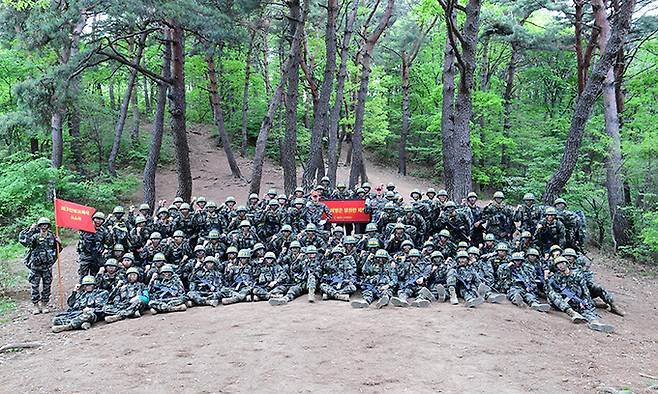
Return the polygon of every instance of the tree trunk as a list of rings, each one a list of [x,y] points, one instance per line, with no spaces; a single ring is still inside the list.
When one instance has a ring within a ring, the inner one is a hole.
[[[585,127],[596,99],[601,92],[603,84],[610,68],[613,64],[620,49],[623,45],[626,35],[630,27],[630,22],[635,2],[634,0],[627,0],[622,6],[618,14],[605,50],[602,54],[588,79],[583,92],[578,98],[572,119],[568,138],[566,142],[563,155],[559,166],[545,186],[544,199],[545,204],[552,204],[567,183],[575,167]]]
[[[84,165],[84,157],[82,151],[82,144],[80,136],[80,129],[81,121],[79,113],[79,109],[77,103],[79,91],[80,77],[73,77],[69,84],[69,98],[67,108],[67,118],[69,130],[69,134],[71,137],[71,151],[72,151],[77,171],[82,177],[86,177],[86,171]],[[75,30],[72,37],[71,48],[71,55],[75,57],[79,52],[79,43],[82,30],[80,29],[79,31]]]
[[[407,61],[407,54],[404,49],[401,54],[401,70],[402,92],[402,128],[400,133],[399,150],[399,164],[398,173],[404,176],[407,176],[407,154],[406,147],[409,130],[409,119],[410,115],[409,106],[409,73]]]
[[[584,0],[574,0],[575,12],[575,20],[574,24],[575,36],[575,48],[577,60],[577,69],[578,91],[578,95],[582,94],[585,87],[586,72],[584,62],[582,47],[582,28],[583,8]]]
[[[114,82],[111,78],[109,81],[108,92],[109,100],[109,104],[111,111],[115,111],[116,109],[116,100],[114,90]]]
[[[323,81],[315,110],[313,116],[313,125],[311,133],[310,151],[307,165],[303,173],[302,182],[302,186],[307,190],[312,183],[314,178],[319,181],[319,171],[320,167],[324,167],[322,156],[322,139],[323,135],[327,129],[327,120],[329,109],[334,77],[336,66],[336,23],[338,8],[338,0],[328,0],[327,5],[327,22],[325,34],[326,60]],[[333,188],[334,184],[330,178],[330,183]]]
[[[365,104],[367,96],[369,77],[371,70],[370,66],[374,47],[388,25],[392,15],[395,3],[395,0],[388,0],[384,11],[380,18],[378,25],[366,39],[360,51],[360,55],[358,61],[362,69],[357,99],[357,105],[355,111],[355,121],[352,142],[352,157],[349,181],[349,185],[350,189],[354,189],[358,182],[366,179],[365,168],[363,160],[362,134],[365,112]]]
[[[148,78],[144,77],[143,80],[143,90],[145,106],[145,112],[148,116],[152,114],[152,108],[150,95]]]
[[[133,117],[132,122],[133,120],[133,125],[130,136],[131,136],[131,142],[133,147],[137,147],[139,144],[139,136],[140,116],[140,112],[138,106],[138,100],[137,96],[138,90],[138,83],[136,80],[133,87],[133,91],[131,97],[131,102]]]
[[[454,172],[452,162],[453,149],[452,149],[454,120],[453,109],[455,89],[455,80],[456,70],[454,49],[448,37],[446,37],[446,42],[444,52],[442,83],[442,117],[441,121],[442,137],[443,180],[446,187],[453,184]]]
[[[353,32],[359,4],[359,0],[353,0],[352,7],[350,13],[346,21],[341,47],[340,63],[336,82],[335,99],[328,122],[328,135],[329,139],[328,152],[328,172],[327,174],[330,179],[330,184],[334,185],[338,182],[336,181],[338,163],[340,156],[340,143],[338,137],[338,130],[340,119],[341,109],[343,102],[344,88],[347,71],[347,63],[349,52],[349,46]]]
[[[176,195],[184,200],[190,202],[192,193],[192,180],[189,156],[189,149],[186,131],[186,98],[184,74],[184,32],[180,25],[174,20],[171,21],[172,29],[171,39],[172,51],[172,84],[170,88],[169,97],[170,103],[169,108],[171,116],[171,126],[173,137],[174,154],[176,159],[176,164],[178,183]]]
[[[241,172],[233,154],[231,144],[230,138],[225,129],[224,121],[220,98],[217,87],[217,76],[215,68],[214,59],[212,55],[208,55],[206,58],[208,69],[209,88],[214,120],[218,128],[219,136],[233,176],[236,178],[242,178]]]
[[[156,197],[156,171],[161,149],[162,142],[164,131],[164,122],[168,85],[159,81],[152,135],[148,155],[143,174],[144,202],[155,209]],[[170,42],[171,38],[169,29],[165,28],[164,37],[164,50],[161,74],[164,80],[169,80],[171,77],[171,47]]]
[[[271,91],[269,71],[269,52],[268,39],[267,34],[264,34],[263,39],[262,47],[263,57],[263,76],[265,85],[265,89],[266,97],[270,97]]]
[[[511,115],[515,73],[518,61],[519,51],[519,43],[516,41],[512,41],[511,46],[511,57],[506,72],[505,91],[503,95],[503,127],[502,134],[505,139],[509,138],[511,127]],[[510,165],[510,159],[507,150],[506,142],[501,145],[501,166],[505,169],[509,169]]]
[[[603,82],[602,93],[606,133],[610,138],[606,160],[606,184],[610,214],[612,225],[613,244],[616,251],[619,246],[629,245],[630,241],[628,233],[628,221],[620,208],[625,204],[624,197],[623,181],[621,177],[622,162],[619,118],[617,108],[617,98],[615,92],[615,84],[614,67],[610,67]],[[603,0],[592,0],[592,4],[595,20],[599,28],[599,49],[602,54],[605,50],[610,36],[610,25]]]
[[[116,167],[116,160],[119,150],[122,137],[122,133],[124,128],[130,101],[138,72],[136,68],[131,68],[127,87],[123,99],[117,122],[115,126],[114,141],[109,155],[108,164],[108,171],[111,176],[115,177],[117,176]],[[136,53],[133,64],[139,65],[143,52],[147,34],[142,32]]]
[[[249,37],[248,48],[245,63],[245,74],[243,87],[241,128],[242,136],[242,142],[240,152],[240,157],[245,157],[248,142],[247,123],[247,117],[249,97],[249,84],[251,69],[251,59],[256,31],[254,28]]]
[[[62,114],[61,110],[55,107],[51,116],[52,151],[51,162],[52,167],[56,168],[60,168],[62,164],[63,158],[63,147],[62,124]]]

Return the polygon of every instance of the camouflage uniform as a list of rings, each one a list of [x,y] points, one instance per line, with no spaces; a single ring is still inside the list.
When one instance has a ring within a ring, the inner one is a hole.
[[[452,236],[452,240],[456,242],[466,241],[470,241],[471,226],[467,216],[463,213],[452,209],[442,213],[438,220],[438,230],[444,229],[448,230]]]
[[[572,272],[568,275],[558,272],[552,275],[548,280],[549,290],[549,298],[558,309],[565,312],[570,308],[581,314],[588,321],[593,321],[599,319],[595,306],[583,277],[576,272]]]
[[[58,313],[53,320],[53,326],[67,326],[71,329],[80,329],[86,323],[93,324],[99,319],[103,317],[103,309],[108,300],[109,293],[105,290],[98,289],[94,289],[90,291],[73,291],[67,300],[67,304],[69,307],[66,312]]]
[[[456,271],[454,267],[441,257],[434,255],[437,257],[432,258],[432,271],[429,280],[429,286],[434,297],[439,299],[442,302],[437,292],[437,286],[443,286],[443,292],[452,288],[456,288]]]
[[[126,283],[114,290],[110,297],[109,301],[105,306],[103,311],[106,316],[114,316],[118,315],[122,318],[127,318],[135,315],[136,312],[142,312],[146,310],[149,300],[149,296],[147,286],[143,283],[138,281],[133,283]]]
[[[112,274],[108,272],[97,273],[96,278],[97,288],[110,292],[114,290],[117,285],[121,282],[125,283],[126,279],[124,273],[121,271],[117,271]]]
[[[186,300],[186,293],[182,282],[178,275],[174,274],[168,279],[164,278],[163,274],[159,274],[157,278],[151,282],[149,289],[150,299],[149,306],[157,312],[171,312],[174,307],[184,304]]]
[[[420,258],[420,252],[417,250],[412,250],[409,255],[401,265],[397,268],[398,276],[398,281],[399,288],[396,296],[406,304],[408,297],[415,297],[417,299],[431,300],[433,297],[428,287],[430,283],[429,279],[432,272],[432,266],[427,260]],[[418,280],[422,280],[421,284],[416,283]]]
[[[31,301],[35,304],[40,301],[46,305],[50,300],[52,280],[53,279],[52,268],[56,260],[56,248],[58,244],[52,232],[48,231],[46,235],[42,236],[39,229],[37,228],[33,230],[29,229],[22,230],[19,236],[19,242],[28,249],[25,256],[24,263],[30,271],[28,280],[31,285]]]
[[[514,304],[521,307],[523,302],[532,306],[539,304],[538,291],[535,268],[521,259],[518,265],[513,263],[500,265],[497,272],[498,280],[498,288],[501,292],[506,293],[508,299]]]
[[[103,257],[109,245],[112,245],[112,239],[110,234],[105,227],[101,226],[96,228],[96,233],[80,231],[80,239],[78,243],[77,249],[79,256],[79,261],[80,265],[78,273],[81,278],[86,275],[96,275],[103,264],[104,260]]]
[[[332,215],[327,205],[319,201],[315,202],[313,201],[309,201],[306,206],[306,208],[308,215],[308,222],[316,225],[316,226],[320,225],[320,221],[325,219],[327,223],[331,219]],[[325,214],[327,218],[322,219],[323,214]]]
[[[398,280],[396,271],[392,266],[389,259],[381,258],[372,258],[371,261],[364,265],[363,270],[364,279],[361,284],[363,299],[369,304],[384,297],[389,298],[393,297],[393,289],[397,286]]]
[[[262,300],[268,300],[272,297],[280,297],[287,293],[289,285],[289,278],[288,274],[283,266],[275,263],[273,264],[268,264],[267,262],[270,258],[266,255],[265,259],[266,263],[261,266],[253,289],[253,295]],[[272,282],[277,282],[271,287]]]
[[[237,264],[227,266],[225,278],[228,287],[221,292],[231,295],[229,296],[235,300],[232,302],[241,302],[246,300],[247,296],[251,297],[251,293],[254,285],[254,267],[246,261],[242,262],[239,260],[244,260],[243,258],[239,259]],[[226,300],[222,300],[224,304]]]
[[[356,263],[353,258],[336,253],[332,253],[331,257],[323,261],[320,271],[320,290],[330,298],[335,298],[340,295],[350,295],[356,292]]]
[[[190,290],[187,294],[188,299],[195,305],[216,305],[213,301],[218,302],[225,296],[229,296],[231,292],[226,292],[225,288],[224,275],[217,269],[208,269],[204,266],[193,273],[190,277]]]
[[[535,237],[541,253],[547,253],[552,245],[560,245],[563,249],[566,245],[565,238],[565,227],[559,220],[555,219],[549,224],[546,218],[544,218],[539,223],[542,227],[536,229]]]
[[[317,286],[317,279],[316,274],[319,270],[320,263],[317,257],[311,258],[309,256],[299,253],[296,257],[292,255],[288,258],[289,264],[290,280],[292,285],[288,290],[284,298],[289,302],[303,294],[306,290],[309,294],[314,293]]]
[[[510,240],[516,228],[513,218],[513,213],[511,209],[508,205],[502,204],[499,205],[493,202],[483,209],[483,216],[487,222],[487,232],[494,234],[497,240]]]
[[[542,207],[538,205],[534,204],[529,206],[526,204],[521,204],[516,210],[514,214],[514,221],[520,222],[520,230],[525,231],[534,232],[538,224],[542,217]]]
[[[457,291],[467,304],[475,302],[479,298],[478,288],[481,283],[476,268],[467,264],[465,265],[458,265],[455,269],[455,277],[457,280]]]
[[[193,256],[192,248],[187,240],[183,240],[183,243],[177,244],[175,240],[170,240],[165,245],[163,254],[165,255],[168,264],[171,264],[176,269],[182,264],[189,258]]]

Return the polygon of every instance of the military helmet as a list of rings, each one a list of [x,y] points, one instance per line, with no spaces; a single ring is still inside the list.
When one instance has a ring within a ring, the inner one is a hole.
[[[501,191],[496,191],[493,196],[494,199],[501,198],[499,199],[504,199],[505,197],[503,192]]]
[[[396,207],[394,203],[389,201],[384,206],[384,210],[394,210]]]
[[[360,194],[361,193],[365,194],[366,192],[364,188],[359,188],[356,190],[356,194]]]
[[[94,276],[88,275],[86,276],[84,276],[81,280],[81,285],[96,285],[96,280]]]
[[[270,251],[265,253],[264,258],[267,259],[271,258],[272,259],[276,259],[276,256],[274,252]]]
[[[289,248],[301,248],[301,243],[299,241],[295,240],[293,241],[291,241]]]
[[[228,196],[227,198],[226,196],[225,203],[227,203],[231,202],[235,203],[237,202],[234,196]]]
[[[375,258],[383,258],[388,259],[389,257],[389,256],[388,252],[384,249],[378,249],[375,254]]]
[[[298,187],[293,191],[295,192],[299,192],[304,193],[304,189],[302,187]]]
[[[395,189],[395,184],[393,182],[389,182],[386,186],[387,189],[390,190]]]
[[[239,227],[250,227],[251,225],[249,221],[250,220],[242,220],[240,223]]]
[[[551,254],[555,251],[562,251],[562,248],[558,245],[552,245],[549,250],[549,254],[550,252]]]
[[[544,214],[547,216],[550,215],[557,215],[557,210],[553,207],[547,207],[545,210]]]
[[[104,264],[104,266],[113,266],[118,268],[119,267],[118,262],[117,260],[113,258],[109,258]]]
[[[201,196],[197,198],[196,201],[197,204],[201,202],[203,203],[203,202],[207,203],[207,201],[205,197]]]
[[[252,251],[254,251],[254,252],[258,250],[265,249],[265,245],[259,242],[253,245]]]
[[[559,256],[553,260],[551,264],[551,268],[556,269],[558,264],[563,263],[568,264],[568,260],[565,258],[561,256]]]
[[[38,226],[43,225],[49,225],[50,227],[51,223],[50,220],[46,217],[40,217],[37,222],[37,224]]]
[[[570,248],[565,248],[562,254],[562,256],[566,257],[568,256],[577,257],[576,251],[574,249]]]
[[[127,269],[126,274],[127,275],[134,273],[135,274],[139,275],[139,269],[135,267],[131,267]]]
[[[562,198],[558,198],[554,201],[554,205],[560,204],[564,204],[566,207],[567,203],[566,200],[565,200]]]
[[[418,189],[413,189],[410,194],[410,196],[414,197],[412,196],[415,194],[416,194],[420,196],[421,195],[422,195],[421,191]]]
[[[341,189],[346,189],[346,185],[343,183],[338,183],[336,187],[336,188],[340,190]]]
[[[376,223],[371,223],[373,222],[366,224],[365,232],[376,232],[378,229]]]
[[[312,223],[308,223],[305,228],[305,231],[308,232],[313,232],[317,231],[317,229],[316,225]]]
[[[288,197],[284,194],[280,194],[275,198],[278,200],[283,200],[288,201]]]
[[[274,197],[278,194],[277,193],[276,189],[272,188],[271,189],[270,188],[266,194]]]
[[[295,198],[293,201],[293,205],[304,205],[305,203],[304,199],[302,198]]]
[[[155,262],[162,261],[166,261],[165,255],[162,253],[156,253],[153,258],[154,263]]]
[[[169,272],[173,274],[174,272],[173,266],[170,264],[164,264],[159,270],[160,273],[164,273]]]
[[[272,198],[272,199],[269,200],[268,205],[269,206],[278,206],[280,205],[277,199]]]
[[[474,192],[469,192],[467,196],[467,198],[475,198],[477,199],[478,197],[476,193]]]
[[[523,200],[526,201],[534,201],[535,199],[535,198],[534,194],[530,193],[526,193],[523,197]]]
[[[451,208],[457,208],[457,206],[455,202],[453,201],[447,201],[444,206],[446,209]]]
[[[178,196],[174,198],[173,202],[174,204],[178,203],[182,203],[185,201],[182,199],[183,198]]]
[[[194,249],[194,253],[200,252],[204,252],[205,254],[205,247],[204,249],[203,245],[197,244]]]
[[[511,259],[514,260],[521,260],[521,261],[525,259],[523,252],[513,252],[512,255]]]
[[[363,182],[365,183],[362,183],[361,188],[366,189],[364,188],[368,188],[371,189],[371,185],[367,182]]]
[[[496,245],[496,251],[509,251],[509,248],[507,244],[502,242]]]
[[[410,240],[404,240],[401,245],[402,249],[403,248],[407,246],[408,246],[413,248],[414,246],[413,242]]]
[[[238,253],[238,249],[234,246],[229,246],[226,251],[226,254],[232,254],[230,253],[236,254]]]
[[[208,234],[207,238],[210,239],[218,239],[220,236],[220,234],[218,230],[216,229],[212,229]]]
[[[432,259],[440,257],[440,258],[444,258],[443,254],[439,251],[433,251],[430,256]]]
[[[479,256],[480,255],[480,251],[477,247],[473,246],[472,246],[468,248],[467,253],[470,254],[474,254]]]
[[[211,262],[216,263],[218,262],[216,258],[213,256],[206,256],[203,261],[205,263]]]
[[[143,203],[139,205],[139,209],[137,210],[141,211],[146,210],[150,210],[150,206],[148,204],[144,203]]]
[[[237,207],[236,210],[237,213],[242,212],[246,212],[247,210],[246,206],[242,205],[241,205]]]
[[[165,207],[160,207],[157,212],[157,215],[164,214],[169,215],[169,212],[167,208]],[[147,220],[141,215],[140,215],[135,219],[137,222],[137,218],[141,217],[144,218],[144,222]]]
[[[404,209],[403,207],[404,212],[413,212],[414,210],[414,209],[413,205],[409,204],[404,205]]]
[[[531,233],[528,231],[522,231],[521,236],[521,238],[531,238],[533,237],[532,233]]]
[[[428,188],[425,194],[427,195],[428,194],[435,194],[436,196],[436,192],[434,188],[430,187],[431,188]]]
[[[179,237],[183,237],[184,239],[185,235],[184,232],[181,230],[177,230],[173,233],[173,236],[174,238]]]
[[[332,256],[334,254],[340,254],[345,255],[345,251],[343,247],[339,246],[337,246],[333,248],[331,252]]]
[[[117,244],[113,245],[113,251],[125,251],[125,248],[123,244]]]
[[[259,198],[259,196],[255,193],[251,193],[248,198],[248,200],[252,200],[254,199],[258,200]]]
[[[443,229],[439,232],[439,236],[443,236],[449,238],[450,238],[451,234],[450,233],[447,229]]]
[[[324,178],[323,176],[320,182],[330,182],[330,178],[328,176],[324,176]]]
[[[457,259],[462,258],[469,258],[467,251],[458,251],[456,255],[456,257]]]
[[[247,258],[247,259],[251,258],[251,251],[248,249],[241,249],[238,253],[237,257],[240,258]]]
[[[464,241],[460,241],[457,246],[459,247],[457,248],[468,248],[469,246],[468,242]]]
[[[537,249],[533,248],[529,248],[526,252],[526,256],[534,255],[535,256],[539,257],[540,255],[539,251]]]
[[[286,231],[288,232],[292,232],[292,227],[288,224],[286,224],[282,226],[281,229],[282,232]]]
[[[395,230],[402,229],[404,230],[405,229],[405,225],[403,223],[397,222],[396,224],[395,222],[394,228]]]
[[[332,233],[338,233],[336,232],[343,233],[344,235],[345,231],[344,228],[340,226],[337,226],[333,228]]]
[[[99,219],[104,221],[106,218],[104,213],[99,211],[97,211],[92,215],[92,219]]]
[[[149,239],[154,240],[152,239],[157,239],[159,240],[163,238],[159,232],[154,232],[150,234]]]
[[[352,244],[356,244],[357,242],[356,238],[353,236],[348,236],[350,235],[343,237],[343,244],[347,245]]]
[[[421,254],[419,250],[417,249],[411,249],[408,254],[408,257],[421,257]]]
[[[437,194],[437,196],[446,196],[447,198],[448,194],[447,191],[444,189],[440,189]]]
[[[135,217],[135,222],[136,226],[138,224],[146,223],[147,221],[147,220],[144,216],[140,215],[139,215]]]
[[[431,247],[435,247],[435,244],[431,241],[428,240],[423,243],[423,248]]]
[[[367,242],[367,248],[379,248],[380,244],[378,240],[375,238],[369,238]]]
[[[175,205],[173,204],[168,207],[168,211],[177,211],[178,209],[179,208]]]
[[[206,205],[207,208],[217,208],[217,204],[216,202],[211,200],[212,201],[208,201]]]
[[[125,253],[122,257],[122,259],[126,259],[130,260],[134,262],[134,257],[133,253],[129,252],[127,253]]]
[[[484,241],[495,241],[495,237],[494,234],[490,233],[486,233],[484,237]]]
[[[112,214],[124,214],[125,212],[124,207],[123,207],[119,205],[113,208]]]
[[[385,198],[391,198],[391,199],[395,197],[395,193],[394,192],[389,190],[390,191],[387,191],[384,195]]]
[[[315,188],[316,191],[323,191],[325,190],[324,186],[320,185],[317,185]]]
[[[188,203],[182,203],[180,207],[179,206],[179,210],[191,210],[190,204]]]
[[[306,247],[305,253],[307,254],[316,253],[318,252],[316,247],[314,245],[310,245]]]

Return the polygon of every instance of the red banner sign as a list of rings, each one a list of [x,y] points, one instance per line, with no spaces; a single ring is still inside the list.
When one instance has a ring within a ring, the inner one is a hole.
[[[61,227],[72,228],[94,233],[96,232],[95,226],[93,222],[92,217],[96,210],[95,208],[86,206],[63,200],[55,199],[55,206],[56,226]]]
[[[369,223],[371,219],[371,215],[364,212],[365,206],[365,200],[323,200],[322,202],[328,206],[332,214],[331,223]]]

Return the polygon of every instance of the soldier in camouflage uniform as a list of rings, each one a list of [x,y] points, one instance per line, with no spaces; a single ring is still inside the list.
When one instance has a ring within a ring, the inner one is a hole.
[[[568,314],[574,323],[578,323],[583,322],[583,317],[588,323],[588,327],[593,330],[609,333],[614,332],[614,327],[608,324],[602,323],[599,319],[595,306],[583,277],[569,268],[569,264],[565,258],[560,256],[555,259],[553,263],[553,268],[556,272],[550,277],[549,281],[550,293],[549,297],[558,309]]]
[[[164,253],[168,263],[173,266],[174,270],[177,270],[179,266],[185,263],[193,254],[189,242],[185,238],[185,234],[180,230],[176,230],[173,235],[173,240],[169,239],[165,245],[164,249]]]
[[[78,273],[81,278],[87,275],[96,275],[104,262],[104,256],[107,252],[108,246],[113,244],[111,234],[103,225],[106,216],[101,212],[95,212],[92,217],[96,231],[95,233],[84,231],[80,231],[80,239],[78,243],[77,249],[79,256],[79,268]]]
[[[457,251],[457,247],[451,240],[451,234],[448,230],[444,229],[431,238],[436,239],[434,242],[435,246],[435,250],[440,251],[445,258],[454,257]]]
[[[567,205],[566,201],[561,198],[557,198],[554,203],[557,213],[558,220],[564,225],[565,231],[565,247],[569,247],[574,249],[581,252],[585,241],[585,225],[578,215],[574,212],[566,209]]]
[[[150,310],[152,314],[171,312],[184,311],[188,308],[185,306],[186,296],[185,290],[182,282],[179,277],[175,274],[174,269],[171,265],[165,264],[160,268],[159,273],[154,273],[151,278],[149,288],[150,299],[149,304]]]
[[[204,246],[200,245],[196,245],[194,249],[194,256],[191,258],[186,260],[185,263],[180,265],[176,271],[176,273],[181,279],[185,288],[188,289],[190,284],[190,279],[194,272],[198,270],[202,267],[204,261],[207,255]],[[216,258],[213,269],[217,270],[223,274],[223,265],[220,264]]]
[[[291,251],[284,261],[289,267],[289,276],[291,285],[284,297],[274,297],[269,300],[269,304],[275,306],[286,304],[306,292],[308,292],[308,302],[315,302],[315,292],[317,285],[317,274],[320,268],[320,263],[317,249],[312,245],[305,248],[305,253],[300,252],[300,244],[294,240],[291,244]]]
[[[122,218],[125,213],[123,207],[117,205],[113,210],[112,214],[108,220],[104,224],[108,231],[111,235],[114,244],[120,244],[124,246],[125,250],[129,250],[131,247],[129,233],[130,235],[129,227],[128,223]]]
[[[280,298],[287,293],[289,285],[289,276],[286,268],[276,262],[277,258],[274,252],[267,252],[264,256],[264,264],[261,265],[257,274],[253,290],[253,301],[269,300],[271,298]]]
[[[454,268],[449,262],[453,260],[446,260],[440,251],[433,251],[430,257],[430,261],[432,268],[432,270],[429,281],[430,289],[435,299],[439,302],[445,302],[447,296],[449,296],[450,302],[454,305],[458,304],[456,289],[456,272]]]
[[[484,242],[480,248],[480,254],[482,259],[487,259],[491,257],[496,254],[496,239],[494,235],[490,233],[484,234]]]
[[[143,265],[147,265],[151,262],[156,254],[162,253],[164,256],[165,246],[161,241],[161,234],[157,232],[150,233],[149,239],[144,247],[140,253],[140,259]]]
[[[416,231],[413,240],[416,245],[420,245],[426,237],[427,233],[427,227],[426,222],[422,215],[418,213],[414,212],[414,206],[409,204],[404,206],[404,215],[398,221],[407,226],[411,226],[415,227]]]
[[[122,284],[114,289],[110,295],[108,303],[104,306],[103,311],[105,315],[105,322],[111,323],[131,317],[140,317],[141,313],[145,311],[150,300],[147,287],[144,283],[139,281],[140,274],[138,268],[132,267],[126,271],[127,282]]]
[[[254,268],[251,263],[251,251],[248,249],[242,249],[238,252],[237,259],[237,264],[229,264],[226,268],[226,275],[225,279],[227,284],[227,289],[223,290],[224,293],[228,292],[229,296],[222,299],[222,305],[228,305],[240,302],[251,302],[252,291],[255,281],[254,274],[255,276]]]
[[[60,248],[59,242],[50,230],[51,224],[48,218],[42,217],[34,224],[31,227],[20,232],[19,237],[19,241],[24,247],[28,248],[24,260],[26,266],[30,272],[28,278],[31,288],[31,300],[34,306],[33,314],[44,313],[49,313],[48,305],[51,293],[52,277],[52,269],[57,257],[57,248]]]
[[[206,255],[214,257],[219,260],[223,259],[225,254],[228,247],[226,237],[221,235],[218,230],[214,229],[209,232],[209,233],[203,246],[206,251]]]
[[[245,221],[249,221],[248,213],[246,206],[238,206],[235,211],[235,215],[231,219],[228,226],[226,232],[230,233],[234,231],[239,230],[241,223]]]
[[[380,215],[376,223],[377,225],[378,231],[388,236],[389,235],[387,231],[388,225],[397,223],[398,219],[397,207],[395,203],[388,201],[384,206],[383,211]]]
[[[279,232],[282,226],[287,220],[285,209],[281,209],[277,199],[270,199],[268,205],[267,209],[256,215],[255,220],[257,224],[257,233],[260,239],[265,240],[269,240],[271,236]]]
[[[519,230],[522,231],[534,232],[538,224],[542,217],[542,207],[535,204],[535,196],[531,193],[526,193],[523,198],[524,204],[518,206],[514,214],[514,221],[520,222]]]
[[[460,296],[464,299],[466,307],[475,307],[482,304],[484,300],[477,290],[481,283],[475,268],[469,262],[469,255],[465,252],[460,252],[456,255],[457,265],[455,268],[455,277],[457,280],[457,290]]]
[[[346,256],[343,248],[339,246],[332,249],[331,253],[331,257],[323,261],[321,267],[319,276],[320,282],[320,288],[323,294],[323,300],[332,299],[346,301],[350,301],[350,295],[356,292],[356,263],[353,258]]]
[[[160,270],[166,263],[166,259],[163,253],[156,253],[153,257],[152,261],[148,262],[148,264],[144,267],[145,273],[145,283],[150,283],[156,277]]]
[[[218,306],[225,293],[223,293],[225,286],[223,273],[218,270],[216,266],[218,262],[216,258],[212,256],[205,257],[201,268],[194,271],[190,278],[190,290],[187,294],[187,306],[190,307],[195,305],[200,306],[210,306],[214,307]]]
[[[406,226],[401,223],[394,223],[393,230],[388,239],[386,240],[384,249],[385,249],[391,254],[396,254],[402,249],[404,244],[407,243],[409,244],[410,248],[414,246],[412,239],[406,232]]]
[[[141,252],[147,243],[149,239],[150,233],[150,229],[146,229],[146,218],[140,215],[135,220],[135,225],[130,231],[129,238],[131,246],[131,251],[138,257],[140,265],[142,264],[140,257]],[[158,227],[159,222],[157,221],[153,224],[153,228],[165,228],[162,226]]]
[[[251,227],[251,223],[247,220],[243,220],[240,224],[240,229],[236,232],[231,234],[230,239],[231,245],[239,249],[237,250],[247,249],[251,249],[255,244],[259,242],[258,238],[256,234]]]
[[[396,271],[393,267],[388,253],[383,249],[378,249],[369,259],[368,263],[363,266],[363,274],[364,278],[360,285],[363,299],[352,301],[351,306],[354,308],[366,308],[371,304],[376,301],[375,305],[377,309],[381,308],[388,305],[398,281]]]
[[[293,207],[288,209],[288,222],[291,226],[295,233],[299,233],[304,230],[304,229],[309,222],[308,215],[306,208],[306,201],[302,198],[295,198],[293,201]]]
[[[507,298],[516,306],[524,308],[528,305],[534,310],[541,312],[548,312],[551,307],[547,304],[539,302],[538,289],[534,267],[525,262],[525,258],[522,252],[515,252],[512,256],[511,262],[501,265],[498,269],[498,286],[499,290],[507,294]]]
[[[109,258],[105,263],[96,276],[96,286],[98,289],[105,290],[111,293],[117,285],[125,282],[125,277],[123,273],[120,269],[118,262],[115,258]]]
[[[231,219],[238,214],[235,211],[237,202],[234,196],[228,196],[223,204],[219,208],[219,213],[224,219],[227,226]]]
[[[521,236],[520,234],[520,239],[516,241],[514,247],[513,252],[521,252],[525,253],[528,249],[533,248],[536,246],[533,241],[533,234],[528,231],[522,231]]]
[[[384,197],[382,193],[382,189],[378,187],[375,194],[370,197],[366,198],[364,212],[371,214],[371,220],[373,223],[377,223],[380,217],[383,212],[385,204],[388,202]]]
[[[192,213],[190,205],[187,203],[182,203],[179,209],[180,215],[176,218],[175,218],[172,224],[172,230],[174,231],[179,230],[183,232],[185,236],[189,238],[196,239],[196,235],[194,218],[195,214]]]
[[[87,330],[99,319],[103,317],[103,309],[108,299],[108,292],[95,287],[96,284],[94,276],[84,276],[79,284],[75,288],[67,300],[68,309],[64,312],[59,313],[53,318],[52,332],[57,333],[68,330],[81,329]]]
[[[332,214],[326,204],[322,203],[320,200],[320,195],[317,191],[311,192],[311,201],[307,202],[306,208],[308,215],[308,221],[313,224],[319,227],[324,227],[327,222],[332,218]],[[323,214],[326,215],[324,219],[322,218]]]
[[[438,228],[449,230],[454,242],[465,241],[470,241],[471,226],[467,216],[463,213],[457,210],[456,204],[452,201],[445,202],[444,210],[441,214],[438,221]]]
[[[469,254],[470,263],[481,282],[478,288],[478,292],[486,300],[491,303],[499,303],[504,302],[505,296],[497,292],[498,279],[496,275],[498,268],[501,264],[505,264],[509,262],[508,249],[507,245],[503,243],[499,243],[496,249],[498,253],[489,259],[479,259],[477,254],[473,253]]]
[[[324,239],[322,239],[318,232],[317,227],[313,223],[309,223],[306,227],[304,231],[298,235],[299,241],[302,247],[315,246],[319,254],[324,254],[327,248],[327,245]]]
[[[494,201],[485,207],[483,211],[483,216],[487,223],[487,232],[494,234],[495,238],[500,241],[504,240],[507,241],[511,240],[516,228],[516,226],[513,220],[513,213],[510,207],[503,202],[504,198],[504,194],[502,192],[498,191],[494,193],[493,199]]]
[[[206,206],[205,214],[203,215],[204,219],[203,223],[197,222],[197,229],[200,236],[206,238],[210,231],[215,230],[221,233],[225,231],[228,225],[226,217],[217,211],[217,204],[213,201],[209,201]]]
[[[541,251],[546,253],[552,245],[559,245],[564,248],[565,246],[565,227],[557,218],[557,211],[552,207],[547,207],[545,213],[545,217],[537,224],[534,236]]]
[[[291,242],[295,241],[296,239],[292,232],[292,226],[288,224],[284,224],[281,229],[278,233],[273,235],[267,245],[267,250],[271,251],[280,256],[286,253],[290,246]]]
[[[482,208],[477,204],[478,195],[474,192],[470,192],[467,196],[466,202],[463,207],[463,211],[471,225],[470,238],[471,244],[476,245],[483,243],[484,229],[483,225],[484,221]]]
[[[345,200],[350,199],[351,195],[351,192],[349,191],[344,183],[341,183],[337,184],[336,188],[330,196],[329,198],[332,200]]]
[[[420,251],[416,249],[412,249],[405,260],[397,267],[399,289],[397,293],[397,297],[393,297],[391,301],[394,306],[405,307],[409,306],[408,298],[415,297],[415,299],[410,305],[420,307],[428,307],[431,301],[435,299],[428,287],[430,286],[430,276],[432,272],[432,266],[430,262],[422,259]]]

